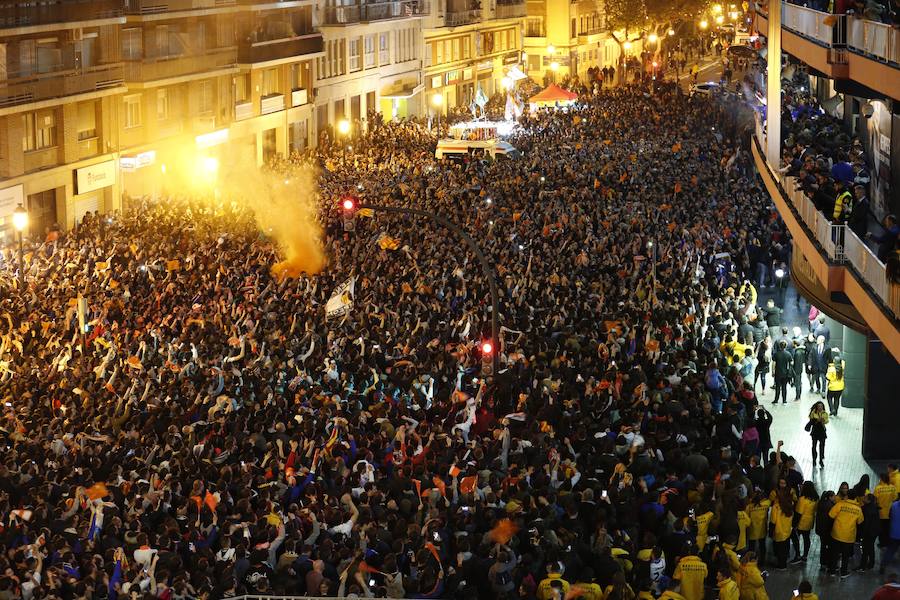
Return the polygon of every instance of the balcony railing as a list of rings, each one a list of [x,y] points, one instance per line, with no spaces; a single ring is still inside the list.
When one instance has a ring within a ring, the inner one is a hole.
[[[300,56],[321,52],[323,48],[323,39],[321,33],[315,33],[290,38],[243,44],[238,47],[238,62],[242,64],[249,64]]]
[[[194,74],[204,74],[211,70],[232,66],[236,63],[237,55],[237,47],[228,47],[214,50],[202,55],[196,55],[160,58],[147,58],[142,61],[125,62],[125,77],[128,82],[146,82]]]
[[[781,186],[786,200],[793,208],[801,222],[805,224],[812,236],[832,263],[848,265],[892,313],[894,317],[900,318],[900,285],[889,280],[884,263],[879,260],[876,255],[854,232],[844,225],[831,223],[829,219],[817,209],[812,201],[800,187],[796,178],[783,176],[772,168],[770,173]],[[757,118],[757,138],[760,144],[764,144],[763,130]]]
[[[844,37],[843,33],[844,21],[842,17],[818,11],[797,5],[784,3],[782,7],[782,26],[826,46],[830,46],[835,43],[843,43]],[[829,16],[834,21],[833,25],[826,24],[826,20]]]
[[[48,100],[113,88],[124,84],[124,74],[122,62],[73,70],[36,74],[0,82],[0,109],[44,100]]]
[[[527,13],[527,8],[524,2],[519,3],[497,4],[495,8],[495,17],[496,19],[524,17]]]
[[[170,12],[215,8],[233,6],[237,4],[237,0],[125,0],[125,12],[132,15],[143,14],[154,14]]]
[[[323,11],[323,23],[327,25],[336,25],[375,21],[402,18],[428,14],[428,3],[423,0],[402,0],[398,1],[366,3],[342,6],[333,6],[325,7]]]
[[[481,9],[472,9],[474,10],[452,11],[446,11],[444,22],[445,26],[452,27],[464,25],[477,22],[481,19]]]
[[[900,64],[900,30],[894,28],[889,25],[857,18],[848,18],[847,23],[847,46],[853,50],[884,62],[892,63],[896,65]]]
[[[61,23],[71,23],[120,17],[123,13],[122,2],[115,0],[63,0],[38,2],[33,0],[1,0],[0,5],[0,28],[5,29],[10,28]]]

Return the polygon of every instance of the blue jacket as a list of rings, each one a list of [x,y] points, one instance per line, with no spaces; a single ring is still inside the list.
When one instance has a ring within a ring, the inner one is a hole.
[[[892,540],[900,540],[900,500],[895,500],[892,505],[890,511],[889,535]]]

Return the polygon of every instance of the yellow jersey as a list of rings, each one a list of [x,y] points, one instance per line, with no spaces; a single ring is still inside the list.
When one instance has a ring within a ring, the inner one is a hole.
[[[557,573],[550,573],[548,577],[540,581],[537,588],[536,597],[540,600],[550,600],[553,596],[551,584],[552,581],[557,580],[561,582],[562,586],[562,596],[565,597],[570,589],[570,584],[566,580],[562,579],[561,574]]]
[[[686,600],[703,600],[704,596],[704,583],[708,573],[707,565],[696,555],[689,555],[680,559],[672,576],[681,582],[681,592]]]
[[[738,519],[739,534],[737,547],[735,548],[739,551],[742,551],[747,548],[747,531],[750,525],[751,521],[749,514],[745,510],[740,510],[737,515]]]
[[[897,488],[891,484],[879,483],[875,488],[873,492],[876,498],[877,504],[879,508],[879,518],[883,520],[890,518],[890,509],[892,504],[897,498]]]
[[[856,502],[848,500],[839,500],[832,508],[829,512],[829,517],[834,518],[834,522],[831,534],[833,539],[840,542],[847,543],[854,543],[856,540],[857,526],[865,521],[861,508]]]
[[[793,515],[789,515],[785,514],[778,503],[776,502],[771,511],[771,518],[774,528],[773,540],[776,542],[782,542],[790,538],[793,526]]]
[[[740,600],[740,592],[737,583],[730,577],[718,582],[719,592],[718,600]]]
[[[706,545],[708,537],[709,525],[713,517],[713,512],[709,511],[700,515],[696,516],[695,520],[697,525],[697,530],[696,541],[699,549],[702,551]]]
[[[749,513],[750,520],[749,535],[749,540],[759,540],[765,538],[767,533],[769,508],[771,507],[771,501],[767,499],[763,499],[757,504],[753,503],[749,504],[747,509]]]
[[[663,592],[663,594],[657,600],[686,600],[684,596],[672,590],[668,590]]]
[[[797,501],[795,510],[800,515],[797,528],[801,531],[809,531],[813,528],[817,507],[818,501],[806,497],[802,497]]]

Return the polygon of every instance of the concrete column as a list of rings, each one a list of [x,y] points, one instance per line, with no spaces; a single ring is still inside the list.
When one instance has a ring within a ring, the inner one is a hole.
[[[769,163],[774,169],[780,165],[781,121],[781,111],[782,107],[781,98],[781,8],[782,0],[769,0],[768,6],[767,59],[767,100],[766,157]]]
[[[865,402],[866,380],[866,372],[868,360],[868,341],[865,335],[857,332],[849,327],[843,326],[843,330],[841,350],[841,355],[845,363],[844,375],[845,379],[845,388],[841,402],[843,407],[858,408],[863,407]],[[834,342],[830,346],[835,347]]]
[[[868,339],[865,406],[862,437],[862,455],[869,460],[888,460],[897,458],[897,424],[900,420],[900,404],[897,400],[896,382],[900,379],[900,369],[898,363],[878,339]]]

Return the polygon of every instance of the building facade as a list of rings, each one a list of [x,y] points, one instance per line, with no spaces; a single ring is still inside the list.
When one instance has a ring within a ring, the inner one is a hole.
[[[422,22],[429,13],[428,0],[394,0],[383,2],[365,3],[331,2],[319,8],[319,25],[324,37],[324,54],[317,59],[316,70],[317,77],[315,107],[316,128],[320,132],[329,131],[340,120],[347,119],[356,127],[363,127],[368,112],[380,112],[385,120],[420,115],[422,110]]]
[[[479,86],[487,97],[502,90],[502,81],[510,68],[518,65],[521,69],[526,8],[524,0],[434,0],[436,6],[427,20],[424,32],[425,55],[424,74],[430,114],[436,110],[445,111],[456,106],[469,106]]]
[[[526,66],[528,75],[537,81],[542,81],[545,75],[560,79],[570,75],[585,78],[590,67],[617,66],[622,51],[620,47],[608,33],[601,2],[597,0],[528,0],[524,47],[527,57]]]

